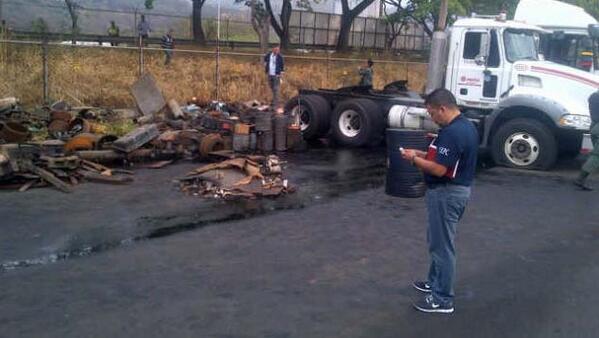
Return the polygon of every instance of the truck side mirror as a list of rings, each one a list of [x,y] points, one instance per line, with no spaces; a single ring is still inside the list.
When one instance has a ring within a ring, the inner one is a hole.
[[[596,39],[599,38],[599,24],[590,24],[588,27],[589,34],[591,37]]]
[[[485,65],[489,55],[490,51],[490,33],[486,33],[481,35],[480,49],[479,53],[476,57],[475,59],[475,63],[480,66],[481,65]]]
[[[486,57],[480,54],[476,56],[474,62],[475,60],[476,65],[481,66],[486,64]]]

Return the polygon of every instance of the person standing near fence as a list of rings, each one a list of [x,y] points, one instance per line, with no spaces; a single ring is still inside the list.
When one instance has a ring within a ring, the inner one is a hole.
[[[110,24],[109,29],[108,27],[107,33],[110,38],[118,38],[120,35],[120,30],[119,26],[116,25],[115,21],[111,21]],[[118,46],[118,42],[112,41],[111,42],[111,46]]]
[[[147,42],[145,41],[149,38],[149,33],[152,31],[149,22],[145,20],[145,15],[141,14],[141,20],[138,24],[137,31],[138,29],[138,34],[140,41],[140,46],[147,46]]]
[[[372,68],[374,64],[372,60],[368,59],[366,67],[363,67],[359,68],[359,74],[361,78],[359,85],[362,86],[371,86],[372,88],[373,82],[373,68]]]
[[[278,107],[279,101],[280,86],[281,82],[281,77],[284,72],[284,61],[283,57],[280,52],[280,46],[276,45],[278,46],[273,47],[271,52],[267,53],[264,57],[264,61],[265,71],[267,75],[269,86],[272,92],[272,101],[271,106],[275,109]]]
[[[173,35],[173,30],[169,29],[166,34],[162,37],[161,46],[163,48],[165,55],[165,60],[164,64],[165,66],[170,64],[173,55],[174,43]]]

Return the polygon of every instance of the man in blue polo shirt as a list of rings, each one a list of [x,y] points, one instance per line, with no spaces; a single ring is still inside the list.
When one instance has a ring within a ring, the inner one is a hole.
[[[418,290],[426,294],[425,298],[413,304],[416,309],[424,312],[443,313],[452,313],[454,309],[453,301],[454,295],[453,285],[455,276],[456,256],[454,239],[458,222],[461,218],[468,202],[476,167],[479,136],[473,123],[461,114],[452,93],[445,89],[437,89],[428,95],[425,100],[426,107],[433,121],[441,127],[437,137],[432,141],[427,152],[407,149],[402,152],[402,157],[423,171],[427,186],[426,201],[428,216],[428,230],[427,234],[431,261],[427,281],[414,281],[413,286]]]

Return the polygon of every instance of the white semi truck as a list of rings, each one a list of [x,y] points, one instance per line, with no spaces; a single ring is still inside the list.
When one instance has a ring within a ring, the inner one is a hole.
[[[514,20],[538,26],[549,32],[540,36],[540,48],[545,59],[591,72],[595,71],[592,58],[593,57],[591,39],[588,33],[588,26],[597,24],[597,20],[580,7],[554,0],[520,0],[515,12]]]
[[[429,78],[438,78],[435,88],[444,86],[455,95],[463,113],[478,126],[481,150],[490,153],[497,164],[518,168],[547,170],[552,167],[560,152],[576,153],[580,151],[582,136],[591,127],[587,98],[599,88],[599,77],[587,72],[539,59],[537,44],[538,34],[545,31],[540,27],[513,21],[506,21],[499,15],[497,18],[467,18],[457,20],[441,37],[447,36],[446,41],[433,43],[441,48],[442,61],[429,64]],[[421,95],[407,90],[405,82],[395,82],[380,90],[357,86],[338,89],[300,90],[299,95],[288,102],[286,108],[299,117],[304,137],[310,139],[328,135],[338,144],[348,146],[362,146],[381,142],[386,127],[436,129],[425,111]]]

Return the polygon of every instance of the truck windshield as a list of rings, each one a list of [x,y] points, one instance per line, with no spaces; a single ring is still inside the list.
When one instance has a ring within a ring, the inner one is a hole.
[[[509,62],[514,62],[522,60],[538,60],[538,55],[537,46],[534,33],[532,31],[524,30],[515,30],[509,29],[504,32],[504,41],[506,52],[506,56]]]

